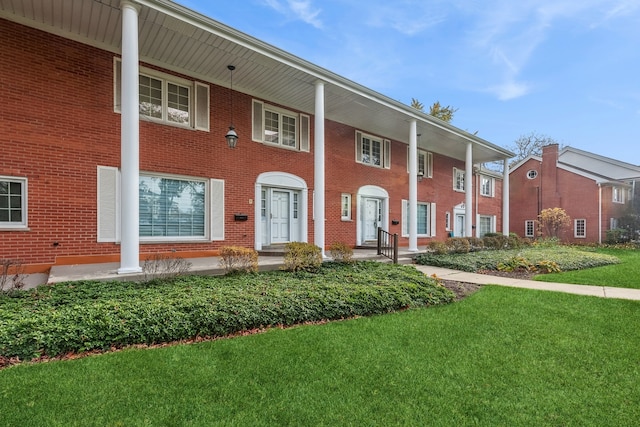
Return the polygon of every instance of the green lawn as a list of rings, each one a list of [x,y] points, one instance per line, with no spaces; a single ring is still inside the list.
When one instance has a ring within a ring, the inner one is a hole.
[[[192,345],[181,345],[152,350],[130,350],[70,361],[18,366],[0,371],[0,426],[87,426],[346,425],[614,426],[634,426],[640,418],[640,302],[612,300],[555,293],[488,286],[461,302],[439,307],[419,309],[320,325],[271,330],[267,333]]]
[[[577,284],[596,285],[640,289],[640,250],[616,249],[596,249],[597,253],[614,256],[622,261],[618,264],[564,272],[536,276],[536,280],[548,282],[556,282]]]

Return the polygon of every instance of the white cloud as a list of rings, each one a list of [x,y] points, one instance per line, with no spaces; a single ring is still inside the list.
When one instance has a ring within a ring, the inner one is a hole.
[[[311,0],[286,0],[284,3],[279,0],[263,0],[266,5],[279,13],[292,18],[300,20],[317,28],[322,28],[323,24],[319,17],[321,9],[314,7]]]
[[[505,101],[521,97],[526,95],[530,93],[531,89],[529,85],[525,83],[521,83],[513,81],[506,81],[498,85],[488,88],[487,92],[494,94],[500,101]]]

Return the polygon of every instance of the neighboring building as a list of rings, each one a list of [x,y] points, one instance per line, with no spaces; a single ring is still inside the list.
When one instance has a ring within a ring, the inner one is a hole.
[[[58,264],[120,261],[120,273],[140,272],[140,258],[147,254],[174,252],[185,257],[214,255],[221,246],[234,245],[261,249],[291,241],[313,242],[324,249],[338,240],[354,247],[376,242],[376,227],[401,235],[400,243],[412,251],[434,239],[444,239],[449,235],[478,235],[488,231],[508,232],[508,197],[503,198],[504,175],[474,171],[474,165],[508,159],[513,153],[168,0],[123,1],[117,0],[36,0],[21,2],[0,0],[0,40],[2,45],[0,123],[0,257],[21,260],[33,272]],[[228,146],[224,136],[232,123],[239,137],[236,149]]]
[[[542,148],[542,156],[529,156],[511,168],[509,173],[510,189],[510,218],[511,230],[521,236],[534,238],[540,236],[542,231],[538,229],[537,218],[543,209],[560,207],[571,217],[571,228],[563,235],[564,240],[580,243],[601,243],[606,240],[606,231],[618,228],[618,219],[626,212],[632,201],[636,181],[640,180],[640,167],[570,147],[565,148],[560,151],[556,143]]]

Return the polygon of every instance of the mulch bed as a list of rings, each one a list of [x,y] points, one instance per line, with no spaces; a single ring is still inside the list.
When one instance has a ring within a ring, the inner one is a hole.
[[[456,301],[463,299],[480,289],[482,285],[464,282],[460,282],[451,280],[445,280],[441,279],[441,284],[456,294]],[[480,270],[476,273],[483,274],[504,277],[508,277],[527,280],[532,279],[535,273],[523,270],[521,271],[514,271],[510,272],[493,270]]]

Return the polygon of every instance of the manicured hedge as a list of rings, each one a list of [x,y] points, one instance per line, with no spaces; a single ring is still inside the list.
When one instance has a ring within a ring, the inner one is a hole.
[[[317,273],[301,272],[293,273],[281,271],[213,277],[188,276],[169,280],[144,283],[120,282],[72,282],[40,287],[29,291],[17,291],[0,295],[0,356],[28,359],[40,356],[55,356],[73,352],[117,348],[134,344],[150,344],[202,337],[223,336],[241,331],[276,325],[290,325],[304,322],[378,314],[406,308],[441,304],[453,301],[453,294],[435,281],[411,267],[371,262],[324,263]]]

